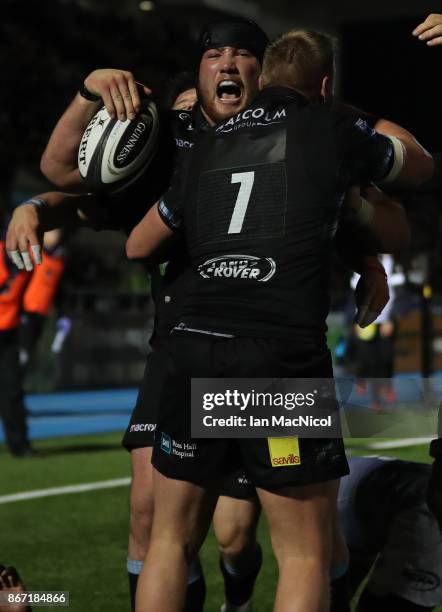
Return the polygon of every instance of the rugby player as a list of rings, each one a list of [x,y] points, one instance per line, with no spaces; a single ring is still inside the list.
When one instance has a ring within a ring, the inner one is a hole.
[[[328,573],[331,561],[331,537],[338,478],[348,471],[341,440],[289,440],[294,454],[301,456],[301,465],[273,469],[266,440],[242,440],[232,447],[230,440],[191,440],[188,429],[190,377],[200,377],[332,377],[330,359],[322,340],[328,301],[324,260],[345,189],[350,182],[371,179],[410,178],[409,165],[393,141],[378,135],[363,120],[309,105],[307,98],[315,102],[318,81],[325,86],[321,65],[312,78],[303,62],[297,63],[296,35],[289,34],[272,44],[266,55],[262,81],[267,86],[250,107],[228,120],[223,120],[195,144],[184,187],[176,185],[131,234],[127,247],[129,256],[147,256],[183,222],[193,267],[202,276],[188,295],[180,323],[168,342],[169,372],[160,395],[159,431],[154,442],[155,513],[150,545],[137,595],[138,611],[181,609],[188,564],[203,542],[214,509],[214,482],[232,468],[231,461],[240,455],[254,483],[270,524],[272,540],[280,571],[275,610],[328,610]],[[228,280],[226,261],[240,251],[241,265],[252,260],[259,279]],[[237,196],[230,184],[247,180],[247,197]],[[178,459],[172,449],[185,446],[193,450]],[[216,61],[225,51],[211,50],[207,60]],[[341,163],[349,169],[345,179],[340,175]],[[285,169],[290,151],[290,174]],[[257,282],[275,277],[268,285]],[[353,163],[362,164],[354,174]],[[293,525],[302,525],[294,534]]]
[[[98,105],[78,95],[54,131],[42,162],[42,167],[60,187],[79,188],[79,175],[76,166],[76,151],[84,128]],[[136,445],[141,446],[132,451],[133,477],[131,500],[131,541],[128,556],[136,561],[145,557],[140,553],[147,545],[150,520],[150,504],[148,467],[150,448],[140,448],[151,444],[152,432],[135,428],[131,433]],[[98,71],[86,78],[86,85],[96,95],[101,94],[111,113],[117,113],[123,119],[126,113],[131,117],[139,104],[139,99],[132,75],[119,71]],[[210,120],[208,108],[212,108],[212,113],[220,112],[223,117],[227,112],[232,114],[246,105],[254,88],[248,83],[242,90],[240,101],[223,103],[206,88],[208,102],[202,106],[206,116]],[[28,231],[24,222],[20,223],[16,217],[17,224],[11,226],[10,241],[10,250],[15,250],[19,239],[21,245],[19,250],[23,252],[26,248],[25,242]],[[162,310],[171,311],[176,297],[181,291],[176,291],[173,300],[168,299],[171,293],[170,286],[158,300]],[[227,68],[230,73],[238,74],[238,58],[234,57]],[[188,125],[182,126],[187,139],[193,135],[187,129]],[[166,322],[165,330],[174,318],[159,317]],[[379,282],[380,274],[370,274],[374,282]],[[141,390],[139,401],[139,405],[146,403]],[[134,416],[129,427],[141,422]],[[82,208],[78,204],[69,206],[75,216],[75,208]],[[36,223],[35,209],[28,213],[33,216]],[[232,38],[221,41],[227,44]],[[256,78],[256,73],[246,76]],[[252,49],[258,55],[255,44]],[[18,214],[26,213],[23,208]],[[20,237],[14,235],[16,229]],[[146,424],[146,418],[140,424]],[[30,243],[36,244],[33,238]]]
[[[149,362],[134,413],[123,443],[131,450],[133,473],[131,492],[131,531],[129,541],[129,558],[128,565],[131,589],[134,594],[137,573],[145,556],[149,538],[152,501],[150,482],[150,459],[155,419],[147,412],[149,395],[155,393],[155,386],[161,375],[161,355],[157,350],[155,359]],[[83,130],[99,104],[78,95],[66,112],[53,133],[42,161],[42,167],[53,181],[64,188],[77,189],[81,186],[76,165],[76,153]],[[253,72],[244,73],[233,65],[237,59],[253,53],[261,61],[267,39],[261,30],[250,21],[237,18],[221,22],[211,29],[210,34],[229,45],[234,40],[245,45],[249,50],[239,49],[235,52],[230,69],[241,75],[243,84],[240,99],[234,104],[211,100],[211,105],[232,113],[250,102],[257,90],[258,67],[253,65]],[[100,94],[112,115],[119,111],[119,117],[123,120],[122,109],[131,117],[140,104],[137,89],[132,77],[127,89],[120,92],[119,87],[123,78],[129,74],[121,71],[96,71],[86,79],[86,85],[96,94]],[[185,294],[186,276],[181,274],[184,258],[181,254],[168,266],[163,290],[157,290],[157,305],[154,347],[160,343],[162,334],[167,334],[170,327],[176,320],[172,313],[178,312],[177,301]],[[60,215],[60,195],[44,194],[42,199],[47,201],[48,207],[37,212],[33,207],[23,207],[18,211],[10,227],[10,251],[26,252],[25,241],[29,238],[33,245],[39,244],[35,229],[45,223],[49,228],[51,213]],[[175,114],[172,120],[177,147],[185,155],[199,131],[204,129],[207,123],[198,107],[192,115]],[[108,216],[107,210],[94,211],[90,197],[65,202],[66,215],[74,222],[77,208],[81,210],[81,216],[99,226],[103,226],[103,220],[99,218],[97,224],[95,217]],[[243,564],[247,561],[248,571],[253,564],[252,553],[256,558],[256,542],[252,552],[245,545],[241,559],[229,545],[229,534],[219,530],[223,551],[232,563],[235,559]],[[135,96],[132,106],[127,108],[121,104],[129,105],[128,90]],[[194,611],[201,608],[194,598],[188,609]],[[129,220],[120,220],[119,225],[130,227]],[[150,198],[145,194],[141,201],[144,207]],[[113,216],[118,218],[117,206],[112,206]],[[240,500],[239,504],[244,504],[247,512],[248,502]],[[172,165],[162,158],[163,165]],[[178,105],[181,109],[182,100],[177,100]],[[248,528],[254,522],[247,520]],[[94,96],[82,91],[89,98]],[[129,193],[124,196],[132,201]],[[201,38],[207,38],[208,30]],[[235,533],[238,535],[239,522]],[[190,91],[186,87],[188,99]]]
[[[390,612],[395,609],[404,612],[429,612],[442,603],[442,539],[436,519],[428,509],[425,498],[431,467],[427,464],[377,457],[349,457],[350,474],[342,479],[338,499],[338,508],[342,527],[350,554],[347,600],[352,597],[373,567],[358,604],[357,612]],[[343,593],[335,593],[338,598],[345,597]]]

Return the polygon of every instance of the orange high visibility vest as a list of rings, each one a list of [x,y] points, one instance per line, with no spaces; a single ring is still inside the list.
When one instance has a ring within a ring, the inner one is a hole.
[[[5,242],[0,241],[0,331],[6,331],[11,330],[19,326],[20,322],[20,314],[23,295],[30,278],[30,273],[9,268],[6,262]]]

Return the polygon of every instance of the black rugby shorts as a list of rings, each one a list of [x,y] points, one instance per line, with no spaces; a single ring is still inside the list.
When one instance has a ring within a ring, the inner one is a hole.
[[[254,500],[257,496],[255,487],[246,472],[241,468],[230,474],[224,479],[219,492],[220,495],[241,500]]]
[[[243,377],[332,378],[331,356],[323,343],[303,341],[302,345],[289,341],[249,338],[223,338],[185,331],[175,331],[166,343],[168,355],[167,374],[163,381],[159,399],[161,407],[154,444],[152,463],[158,471],[170,478],[188,481],[208,488],[218,483],[221,490],[226,477],[241,469],[245,472],[254,486],[269,490],[276,490],[286,486],[305,485],[339,478],[349,472],[342,439],[263,438],[259,439],[212,439],[190,438],[190,393],[192,377]],[[283,456],[296,459],[283,465],[277,459]]]
[[[130,421],[122,440],[122,445],[129,451],[137,448],[153,446],[155,433],[158,417],[160,395],[166,376],[167,370],[165,360],[168,357],[162,347],[158,347],[148,356],[142,381],[139,390],[135,407],[132,413]]]

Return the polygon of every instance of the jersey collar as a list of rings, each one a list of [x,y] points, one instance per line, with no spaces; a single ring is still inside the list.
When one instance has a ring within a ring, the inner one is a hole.
[[[300,106],[304,106],[309,103],[306,97],[296,90],[287,87],[277,86],[266,86],[257,96],[253,104],[257,101],[268,100],[275,98],[281,99],[282,98],[295,102]]]
[[[208,130],[210,126],[205,117],[202,111],[201,106],[199,102],[197,102],[194,107],[192,111],[192,122],[196,131],[204,131]]]

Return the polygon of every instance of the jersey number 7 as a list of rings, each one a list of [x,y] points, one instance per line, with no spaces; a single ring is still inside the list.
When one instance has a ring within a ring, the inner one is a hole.
[[[241,232],[245,216],[250,199],[255,178],[255,171],[250,172],[238,173],[231,174],[231,184],[240,183],[240,187],[235,205],[233,211],[228,231],[228,234],[233,234]]]

